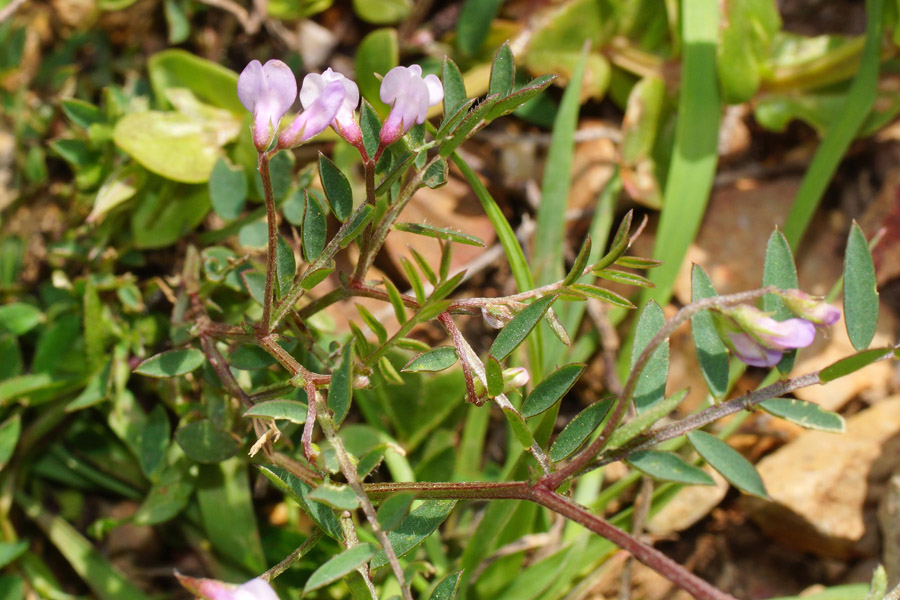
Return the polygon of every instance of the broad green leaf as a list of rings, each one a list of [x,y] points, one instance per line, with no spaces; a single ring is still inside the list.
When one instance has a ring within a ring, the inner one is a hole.
[[[1,472],[12,456],[18,442],[21,429],[21,415],[15,414],[0,424],[0,470]]]
[[[238,450],[238,442],[234,437],[220,428],[210,420],[206,419],[189,424],[175,432],[175,438],[177,442],[188,456],[199,463],[217,463],[225,460],[235,455]]]
[[[181,113],[152,111],[127,114],[116,123],[113,133],[115,144],[150,171],[171,180],[187,183],[206,183],[220,155],[220,146],[215,135],[204,123]]]
[[[513,55],[508,42],[506,42],[496,51],[492,64],[488,95],[497,95],[502,98],[508,95],[512,92],[515,78],[515,63]]]
[[[490,354],[494,356],[499,360],[503,360],[510,355],[533,329],[556,298],[553,294],[534,301],[515,316],[503,329],[495,339],[490,348]]]
[[[147,494],[138,510],[131,519],[135,525],[148,526],[157,525],[168,521],[174,518],[186,508],[194,492],[195,486],[194,478],[187,470],[188,461],[181,461],[182,465],[169,467],[163,473]]]
[[[97,106],[86,101],[75,98],[68,98],[60,100],[60,105],[64,113],[73,123],[86,130],[92,125],[105,122],[105,116]]]
[[[711,395],[715,398],[720,399],[724,397],[728,390],[729,372],[729,359],[726,346],[719,336],[715,328],[712,316],[709,311],[702,311],[691,317],[691,333],[694,346],[699,365]],[[703,268],[696,264],[692,268],[691,276],[692,288],[692,302],[717,295],[711,281]]]
[[[461,107],[466,104],[467,98],[465,86],[463,78],[457,66],[449,57],[445,56],[442,67],[442,79],[444,94],[443,102],[444,114],[444,120],[441,126],[454,116]]]
[[[413,8],[413,0],[353,0],[354,12],[364,21],[374,24],[390,24],[399,22],[409,16]]]
[[[339,541],[343,541],[343,534],[340,523],[332,510],[323,504],[307,499],[312,487],[282,467],[270,465],[257,467],[276,487],[296,501],[307,514],[326,534]]]
[[[247,461],[239,456],[216,464],[200,465],[195,493],[206,538],[217,554],[251,572],[260,572],[267,568],[254,510]]]
[[[631,420],[617,428],[613,433],[608,444],[610,449],[620,447],[638,435],[644,432],[661,419],[673,411],[687,397],[688,389],[677,392],[639,413]]]
[[[763,275],[763,286],[775,286],[782,290],[795,289],[799,287],[798,277],[792,253],[789,244],[781,232],[776,229],[771,235],[767,244]],[[763,310],[774,313],[772,317],[779,321],[783,321],[794,316],[781,299],[773,294],[767,294],[763,299]],[[779,371],[786,374],[792,369],[797,350],[793,350],[784,353],[783,357],[777,366]]]
[[[330,584],[353,572],[367,563],[376,553],[376,548],[373,544],[364,543],[344,551],[330,559],[313,572],[308,579],[303,591],[305,594]]]
[[[894,354],[894,349],[890,347],[866,350],[839,360],[821,370],[819,377],[820,383],[824,384],[852,373],[886,357]]]
[[[657,480],[668,481],[690,485],[715,485],[714,479],[702,470],[685,462],[681,457],[674,453],[649,450],[632,453],[626,460],[629,464],[643,473]]]
[[[356,510],[359,506],[359,500],[351,488],[347,485],[340,485],[328,483],[323,483],[311,491],[308,496],[308,499],[317,501],[327,505],[336,510]]]
[[[138,435],[138,441],[140,449],[138,457],[143,472],[151,479],[165,463],[166,454],[170,444],[171,426],[166,409],[162,404],[157,404],[147,417]]]
[[[72,525],[23,493],[17,492],[15,498],[16,503],[20,506],[25,514],[36,523],[78,576],[84,581],[99,600],[150,600],[143,592],[117,569],[95,548],[93,543],[87,539]]]
[[[633,393],[634,405],[639,413],[661,401],[664,397],[669,368],[669,349],[668,340],[664,340],[653,353],[641,372]],[[638,358],[656,334],[665,324],[665,317],[662,309],[656,302],[651,300],[642,311],[637,323],[631,357],[631,369],[633,370]]]
[[[340,248],[346,248],[354,239],[360,235],[373,217],[374,211],[370,204],[362,204],[354,213],[350,220],[341,227],[335,237],[336,242]]]
[[[319,157],[319,176],[328,201],[337,219],[342,222],[346,222],[353,210],[353,202],[351,186],[346,177],[333,161],[320,152]]]
[[[267,249],[268,235],[267,223],[263,220],[256,220],[248,223],[241,226],[238,235],[238,242],[242,247],[252,249]]]
[[[772,0],[736,0],[722,5],[723,19],[717,51],[717,71],[724,102],[730,104],[739,104],[750,100],[759,88],[763,74],[771,68],[768,64],[772,39],[782,26],[776,2]]]
[[[27,550],[29,546],[29,542],[26,540],[20,540],[16,542],[0,542],[0,568],[3,568],[13,562]]]
[[[379,92],[381,81],[376,75],[383,77],[389,70],[399,65],[399,44],[396,30],[392,28],[384,28],[374,30],[365,36],[359,43],[356,54],[355,63],[356,80],[363,98],[369,102],[376,112],[383,115],[387,115],[387,106],[381,101]],[[369,149],[371,143],[365,139],[365,144],[370,156],[374,155],[375,148]],[[369,0],[355,0],[354,3],[370,4]],[[360,119],[366,118],[364,107]],[[366,126],[361,123],[365,134]]]
[[[456,597],[462,571],[456,571],[447,575],[438,582],[428,600],[455,600]],[[478,0],[469,0],[470,3],[474,3]]]
[[[848,335],[856,351],[865,350],[872,341],[877,327],[878,311],[878,295],[875,271],[873,261],[865,236],[858,224],[854,221],[848,238],[844,264],[844,296],[843,305],[845,322]]]
[[[289,245],[282,236],[278,235],[276,242],[276,265],[277,295],[280,298],[286,295],[292,286],[296,273],[296,262],[293,249]]]
[[[302,230],[302,244],[303,256],[307,262],[312,262],[321,255],[326,243],[327,231],[327,222],[324,211],[314,196],[307,191],[305,195],[305,201],[306,205]]]
[[[456,43],[463,54],[471,56],[476,54],[482,47],[490,31],[492,23],[497,15],[504,0],[465,0],[459,14],[456,31]]]
[[[525,399],[522,408],[522,414],[526,419],[542,413],[561,400],[583,374],[586,364],[574,363],[560,367],[537,384]]]
[[[306,403],[294,400],[282,399],[277,399],[258,403],[246,410],[243,414],[244,418],[256,417],[269,418],[277,420],[286,420],[296,424],[303,424],[307,421],[308,407]]]
[[[264,349],[255,345],[241,345],[229,354],[228,360],[230,367],[240,370],[255,370],[265,368],[275,364],[276,360]]]
[[[687,433],[688,440],[700,456],[731,483],[744,492],[764,498],[768,497],[763,483],[758,473],[752,464],[739,453],[726,443],[714,436],[703,431],[697,430]]]
[[[499,361],[493,356],[489,356],[485,364],[487,382],[487,389],[488,395],[492,398],[502,394],[504,385],[503,380],[502,366]]]
[[[383,530],[390,531],[400,523],[407,515],[412,504],[415,499],[415,494],[412,492],[398,492],[384,499],[378,509],[377,514],[378,520]]]
[[[519,441],[523,448],[527,449],[531,448],[535,441],[533,436],[524,419],[520,413],[513,408],[503,408],[503,412],[512,431],[517,440]]]
[[[246,111],[237,96],[237,74],[219,64],[202,58],[190,52],[180,49],[169,49],[152,55],[147,62],[147,68],[155,96],[160,99],[166,97],[165,90],[171,88],[187,88],[198,98],[210,104],[224,108],[238,115],[243,115]]]
[[[570,421],[560,433],[552,445],[549,452],[549,458],[556,463],[570,456],[586,441],[602,422],[613,405],[613,399],[607,399],[595,403],[583,410]]]
[[[332,260],[330,264],[309,272],[299,281],[302,288],[308,290],[313,288],[324,280],[334,271],[335,265]]]
[[[22,335],[26,333],[43,321],[44,316],[40,309],[30,304],[19,302],[14,302],[0,306],[0,332],[6,331],[16,336]]]
[[[131,232],[135,246],[139,249],[161,248],[175,243],[200,224],[209,211],[210,205],[207,185],[178,185],[167,181],[157,187],[149,187],[141,190],[136,199],[136,206],[131,213]]]
[[[449,229],[435,227],[430,225],[414,223],[398,222],[393,227],[394,229],[424,236],[473,246],[485,247],[485,242],[476,237],[464,233]]]
[[[457,362],[458,358],[455,346],[441,346],[417,356],[404,366],[402,372],[437,372],[449,368]]]
[[[157,378],[174,377],[188,373],[200,367],[206,359],[202,351],[194,348],[188,348],[167,351],[156,355],[143,361],[134,369],[135,373]]]
[[[845,429],[845,421],[839,414],[822,409],[819,405],[809,402],[788,398],[773,398],[762,402],[759,406],[767,412],[808,429],[842,433]]]
[[[241,215],[247,198],[248,184],[246,174],[243,168],[239,166],[233,168],[226,158],[218,158],[209,177],[209,195],[212,206],[216,213],[226,221],[232,221]]]
[[[425,500],[416,508],[392,530],[388,534],[388,540],[394,549],[398,558],[408,554],[424,542],[427,537],[432,534],[449,515],[456,504],[456,500]],[[376,569],[389,564],[384,550],[379,550],[371,562],[371,568]]]
[[[354,346],[353,341],[349,340],[344,347],[340,361],[333,372],[331,382],[328,389],[327,406],[332,411],[335,426],[339,426],[347,415],[352,401],[354,373]]]

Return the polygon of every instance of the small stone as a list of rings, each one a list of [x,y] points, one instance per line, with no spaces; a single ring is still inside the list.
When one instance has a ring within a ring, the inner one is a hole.
[[[758,463],[757,468],[772,499],[766,500],[749,497],[742,498],[754,520],[766,534],[791,548],[840,559],[873,555],[879,551],[874,511],[866,509],[880,493],[889,474],[900,462],[900,396],[893,396],[847,419],[847,433],[808,432]]]
[[[714,508],[720,503],[727,493],[729,485],[719,473],[707,466],[703,468],[716,482],[716,486],[690,486],[684,488],[658,512],[650,518],[646,525],[646,530],[651,534],[662,536],[687,529],[702,519]]]

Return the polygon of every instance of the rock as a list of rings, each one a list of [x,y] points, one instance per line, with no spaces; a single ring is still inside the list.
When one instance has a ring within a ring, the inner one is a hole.
[[[883,546],[882,559],[888,574],[889,590],[900,584],[900,470],[897,470],[888,482],[886,491],[880,503],[878,514]]]
[[[874,498],[878,497],[890,473],[900,462],[900,396],[893,396],[847,419],[847,433],[842,435],[822,432],[808,432],[758,463],[757,468],[770,495],[770,501],[745,496],[743,500],[754,520],[766,534],[791,548],[840,559],[874,555],[879,550],[874,511],[869,509]]]
[[[683,531],[699,521],[721,502],[729,489],[729,485],[720,474],[707,466],[703,469],[716,481],[716,486],[691,486],[683,488],[675,497],[658,512],[649,519],[645,527],[648,532],[655,535],[666,535],[674,532]]]

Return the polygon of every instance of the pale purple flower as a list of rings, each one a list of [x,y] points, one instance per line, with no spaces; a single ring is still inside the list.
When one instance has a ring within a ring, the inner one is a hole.
[[[339,108],[335,117],[331,124],[339,135],[350,143],[357,146],[362,142],[362,132],[354,117],[354,112],[359,104],[360,96],[357,84],[343,75],[328,68],[322,74],[310,73],[304,77],[299,96],[300,101],[304,109],[309,109],[322,94],[329,84],[336,81],[341,83],[345,93],[343,101]]]
[[[787,306],[796,316],[819,325],[830,326],[836,323],[840,318],[841,314],[840,310],[822,299],[810,296],[799,290],[789,290],[778,293]]]
[[[338,81],[333,81],[324,86],[321,92],[294,120],[279,136],[278,148],[290,148],[307,141],[320,133],[332,123],[343,104],[346,94],[344,86]]]
[[[741,329],[748,333],[757,341],[768,348],[781,351],[809,346],[815,338],[815,326],[805,319],[793,318],[782,321],[775,320],[759,309],[748,305],[740,305],[724,312],[735,321]]]
[[[269,583],[262,579],[257,578],[240,585],[234,585],[211,579],[187,577],[176,573],[176,576],[183,587],[192,593],[206,600],[280,600]]]
[[[765,347],[758,343],[749,335],[745,333],[733,332],[728,332],[724,337],[725,342],[736,358],[751,366],[764,367],[772,367],[778,364],[782,358],[783,352]]]
[[[252,129],[253,143],[259,151],[265,150],[269,145],[281,119],[291,107],[297,95],[297,85],[295,77],[288,66],[280,60],[269,60],[263,65],[257,60],[252,60],[240,74],[237,85],[237,95],[244,106],[253,116]]]
[[[440,79],[432,73],[422,78],[422,68],[415,64],[408,67],[399,66],[392,69],[384,76],[380,88],[380,99],[391,107],[391,111],[380,132],[381,142],[385,145],[393,143],[403,135],[415,124],[420,124],[425,121],[429,107],[436,105],[443,100],[443,89]]]

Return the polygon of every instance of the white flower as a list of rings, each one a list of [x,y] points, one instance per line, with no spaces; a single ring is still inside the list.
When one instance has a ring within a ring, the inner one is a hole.
[[[429,108],[441,102],[443,98],[443,90],[441,81],[437,76],[430,74],[423,78],[421,66],[415,64],[408,67],[399,66],[390,70],[383,79],[380,88],[380,99],[391,106],[391,111],[380,132],[381,142],[385,145],[391,144],[404,134],[415,124],[424,123]]]
[[[260,150],[265,150],[270,144],[273,134],[281,119],[290,108],[297,95],[296,79],[288,66],[280,60],[269,60],[264,66],[257,60],[252,60],[240,74],[237,85],[237,94],[242,104],[253,116],[252,132],[254,145]]]
[[[268,581],[257,578],[240,585],[229,584],[212,579],[194,578],[181,575],[176,572],[176,576],[183,587],[192,593],[206,600],[280,600]]]
[[[354,112],[359,104],[360,96],[357,84],[343,75],[328,68],[322,74],[310,73],[304,77],[299,96],[300,101],[305,110],[310,108],[321,95],[327,86],[334,82],[340,82],[345,92],[344,99],[338,110],[334,119],[331,124],[339,135],[355,146],[362,142],[362,134],[359,126],[354,118]]]

